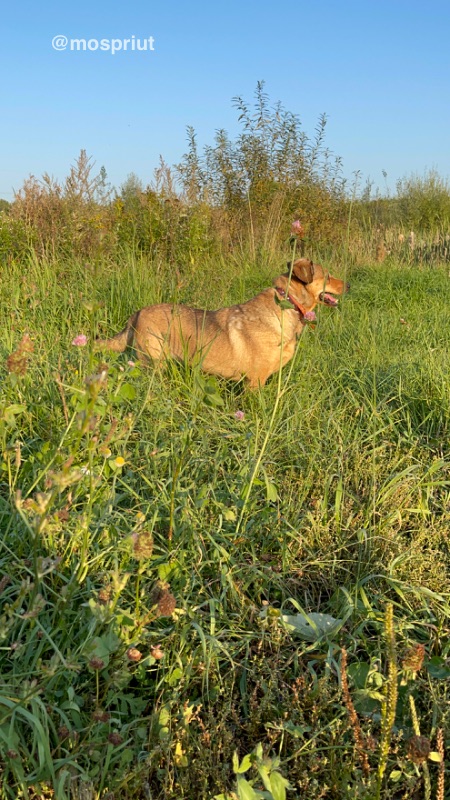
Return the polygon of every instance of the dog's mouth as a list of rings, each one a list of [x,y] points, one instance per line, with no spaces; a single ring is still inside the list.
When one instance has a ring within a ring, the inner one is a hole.
[[[338,300],[332,295],[326,292],[321,292],[319,296],[319,301],[324,304],[334,307],[338,306]]]

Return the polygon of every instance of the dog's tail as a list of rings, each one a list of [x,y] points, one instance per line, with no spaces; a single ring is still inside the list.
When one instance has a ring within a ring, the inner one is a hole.
[[[95,349],[105,349],[117,352],[123,352],[128,346],[132,346],[134,337],[136,323],[139,311],[128,320],[128,321],[123,330],[110,339],[97,339],[94,344]]]

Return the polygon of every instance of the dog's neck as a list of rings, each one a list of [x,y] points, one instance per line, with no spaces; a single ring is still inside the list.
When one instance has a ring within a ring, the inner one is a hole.
[[[305,308],[300,304],[292,294],[286,294],[285,290],[280,287],[275,287],[275,289],[281,297],[286,298],[287,296],[288,301],[297,309],[303,318],[307,312]]]

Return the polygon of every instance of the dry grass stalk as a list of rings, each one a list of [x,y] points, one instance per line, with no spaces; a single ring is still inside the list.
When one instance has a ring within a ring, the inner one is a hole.
[[[341,648],[341,679],[343,698],[348,714],[354,737],[356,752],[361,762],[364,775],[368,777],[370,773],[370,768],[367,753],[365,752],[366,740],[361,728],[360,722],[353,703],[349,690],[347,672],[347,653],[345,648]]]

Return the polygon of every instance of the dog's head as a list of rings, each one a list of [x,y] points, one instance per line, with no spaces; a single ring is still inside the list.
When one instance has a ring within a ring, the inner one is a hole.
[[[295,261],[291,268],[292,263],[288,262],[289,271],[278,278],[275,285],[284,290],[307,312],[312,311],[318,303],[337,307],[338,301],[334,295],[341,295],[349,290],[349,285],[343,281],[332,276],[319,265],[303,257]],[[292,277],[288,286],[290,273]]]

